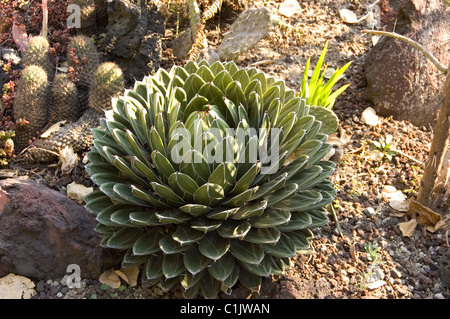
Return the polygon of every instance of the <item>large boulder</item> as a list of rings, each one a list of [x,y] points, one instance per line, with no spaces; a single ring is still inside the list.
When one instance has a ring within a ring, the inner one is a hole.
[[[12,273],[39,280],[60,280],[66,273],[69,265],[74,264],[80,266],[80,275],[82,279],[97,279],[104,270],[115,266],[120,265],[121,257],[116,251],[100,247],[100,237],[94,229],[96,222],[92,214],[62,193],[51,189],[46,186],[23,177],[0,180],[0,277]]]
[[[407,120],[418,126],[433,124],[442,98],[441,94],[446,77],[419,51],[406,43],[389,37],[383,37],[367,55],[365,64],[367,83],[367,98],[373,102],[378,114],[384,116],[393,115],[396,120]],[[444,66],[448,66],[450,62],[450,42],[448,38],[450,31],[450,8],[439,0],[405,0],[401,1],[394,1],[398,14],[395,24],[395,32],[410,38],[421,44],[437,58]],[[392,30],[394,25],[390,25],[387,30]]]

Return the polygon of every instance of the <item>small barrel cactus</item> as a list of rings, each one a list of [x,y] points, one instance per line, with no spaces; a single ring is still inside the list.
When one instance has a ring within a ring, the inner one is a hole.
[[[68,64],[69,68],[73,68],[74,81],[80,86],[88,88],[90,87],[93,77],[100,63],[100,55],[92,39],[83,35],[73,36],[67,48],[68,60]]]
[[[102,245],[124,251],[123,266],[140,266],[143,284],[160,284],[164,290],[181,283],[185,298],[191,298],[200,293],[207,298],[215,298],[220,290],[230,289],[238,283],[250,289],[258,289],[262,277],[283,273],[291,267],[291,258],[297,254],[311,252],[309,240],[312,236],[310,229],[329,223],[325,207],[332,202],[336,191],[328,178],[336,168],[334,162],[321,160],[331,148],[326,137],[337,128],[337,117],[328,109],[316,116],[317,109],[309,105],[283,82],[252,68],[238,69],[234,62],[208,64],[205,60],[198,63],[190,61],[183,67],[174,66],[169,73],[163,69],[135,84],[134,88],[113,101],[113,111],[107,119],[101,119],[99,128],[93,129],[94,145],[88,154],[89,162],[86,169],[99,189],[86,196],[86,209],[95,214],[98,222],[96,229],[102,236]]]
[[[78,96],[78,91],[74,82],[68,77],[66,73],[60,73],[55,76],[51,89],[53,106],[52,112],[53,114],[52,118],[52,122],[57,122],[65,120],[69,123],[74,122],[81,116],[81,111],[80,104]]]
[[[91,87],[89,97],[89,107],[94,110],[100,113],[111,108],[111,97],[117,97],[123,91],[124,83],[123,73],[120,67],[116,64],[112,62],[103,62],[98,68],[94,76]]]
[[[47,73],[48,80],[52,81],[55,71],[55,65],[54,60],[50,53],[50,45],[46,37],[40,36],[35,36],[30,38],[23,54],[22,61],[24,67],[32,65],[38,65],[42,67]]]
[[[15,147],[15,151],[19,152],[27,146],[29,140],[36,136],[36,132],[41,131],[47,124],[49,120],[49,91],[46,71],[41,66],[35,65],[30,65],[23,70],[18,86],[17,95],[14,102],[14,117],[16,124],[15,137],[14,141]]]

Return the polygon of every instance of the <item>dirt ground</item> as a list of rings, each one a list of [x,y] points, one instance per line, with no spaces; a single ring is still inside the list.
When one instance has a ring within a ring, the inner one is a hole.
[[[237,62],[240,67],[253,66],[286,81],[287,86],[298,89],[306,60],[311,56],[312,67],[316,62],[327,40],[328,50],[325,61],[329,68],[337,68],[352,60],[340,84],[351,83],[349,87],[337,100],[333,108],[340,120],[340,128],[337,137],[346,142],[336,148],[335,160],[339,164],[331,179],[339,189],[333,206],[336,218],[331,213],[329,224],[313,231],[315,238],[312,242],[313,254],[296,256],[293,260],[294,267],[284,275],[265,279],[259,292],[251,292],[238,286],[229,295],[222,293],[219,298],[275,298],[326,299],[330,298],[359,299],[450,299],[450,290],[444,284],[439,271],[442,256],[449,249],[448,226],[431,233],[425,226],[419,225],[410,237],[404,236],[400,228],[401,224],[411,219],[408,215],[391,207],[386,192],[386,186],[394,186],[409,198],[416,195],[431,142],[431,128],[415,126],[405,121],[397,121],[392,118],[381,118],[376,126],[366,125],[361,119],[362,112],[372,105],[365,97],[366,82],[364,72],[365,55],[373,45],[370,35],[360,33],[366,26],[365,21],[358,24],[346,24],[340,19],[339,10],[345,8],[353,10],[359,18],[366,13],[365,9],[372,1],[328,0],[299,1],[302,10],[288,18],[279,13],[280,0],[253,1],[253,6],[265,6],[271,10],[272,14],[293,28],[273,26],[266,37],[251,50],[241,56]],[[180,287],[165,292],[158,288],[130,287],[124,284],[123,289],[113,289],[100,284],[97,280],[84,280],[80,289],[69,289],[57,282],[36,282],[36,299],[65,298],[109,299],[114,298],[182,298]],[[51,168],[41,171],[41,178],[51,182],[53,187],[64,191],[67,184],[74,180],[81,183],[90,184],[81,164],[68,176],[54,174],[55,170]],[[206,28],[208,42],[211,48],[216,48],[230,25],[217,17]],[[393,146],[398,152],[391,160],[380,160],[371,143],[392,134]],[[169,35],[163,42],[163,68],[169,68],[174,64],[183,64],[185,60],[175,58],[164,44],[171,39]],[[174,30],[175,25],[168,23],[167,28]]]

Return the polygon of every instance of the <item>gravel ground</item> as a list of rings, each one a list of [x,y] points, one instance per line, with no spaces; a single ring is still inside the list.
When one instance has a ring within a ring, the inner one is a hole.
[[[411,237],[404,237],[398,225],[410,218],[391,207],[382,191],[386,185],[392,185],[411,198],[417,190],[423,171],[422,163],[426,160],[431,140],[430,128],[415,126],[405,121],[397,121],[391,118],[382,118],[378,126],[370,126],[361,122],[361,113],[372,104],[366,100],[364,91],[366,84],[363,66],[365,55],[372,45],[369,35],[363,35],[360,31],[365,28],[365,24],[349,25],[342,22],[339,16],[339,9],[348,8],[354,11],[358,17],[364,15],[369,1],[332,0],[299,1],[302,10],[288,19],[278,14],[277,9],[281,1],[258,1],[257,6],[265,5],[283,21],[294,26],[293,33],[274,26],[265,39],[239,59],[239,66],[249,66],[256,62],[271,60],[271,64],[257,65],[259,69],[283,79],[293,88],[298,88],[305,63],[310,55],[314,66],[326,41],[329,41],[326,62],[329,67],[338,68],[349,61],[353,61],[341,83],[351,83],[350,87],[337,100],[334,109],[341,121],[339,137],[348,136],[350,141],[338,148],[334,159],[338,164],[335,174],[331,178],[339,190],[334,205],[337,221],[330,216],[330,224],[314,231],[315,239],[311,242],[315,252],[311,255],[301,255],[293,259],[294,267],[283,276],[267,278],[259,292],[250,292],[238,287],[229,295],[222,293],[219,298],[339,298],[360,299],[369,298],[392,299],[450,299],[450,291],[444,284],[439,272],[440,259],[448,250],[448,226],[433,233],[419,225]],[[70,289],[59,282],[50,280],[36,282],[36,299],[143,299],[173,299],[182,298],[180,287],[163,292],[159,287],[130,287],[125,283],[117,290],[101,284],[98,280],[83,280],[81,288]],[[391,161],[380,161],[375,158],[371,143],[389,134],[393,136],[393,146],[400,151]],[[73,179],[89,184],[81,164],[70,176],[54,180],[54,186],[62,190]],[[219,27],[209,24],[207,38],[212,48],[219,44],[227,27],[222,23]],[[164,68],[184,61],[174,58],[169,50],[164,50]],[[376,246],[375,250],[369,251],[368,245]]]

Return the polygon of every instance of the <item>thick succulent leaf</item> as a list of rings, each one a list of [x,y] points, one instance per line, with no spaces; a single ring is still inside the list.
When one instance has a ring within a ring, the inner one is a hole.
[[[239,281],[242,285],[251,290],[257,290],[260,288],[261,284],[261,277],[257,275],[251,273],[241,267],[240,266],[239,275]]]
[[[136,187],[135,185],[131,185],[131,191],[134,196],[148,202],[151,206],[163,208],[169,208],[171,207],[163,198],[158,196],[154,196],[150,191],[145,191]]]
[[[218,208],[212,211],[205,216],[210,219],[221,220],[226,220],[232,215],[236,213],[240,208],[238,207],[236,208],[226,209]]]
[[[297,252],[301,251],[305,251],[310,249],[309,241],[308,240],[304,233],[303,233],[299,231],[295,231],[293,232],[285,232],[284,234],[290,238],[294,243],[296,247]]]
[[[205,269],[208,264],[210,264],[211,260],[203,255],[199,250],[198,245],[194,244],[189,249],[185,251],[183,259],[185,267],[190,273],[194,275],[199,273],[204,269]]]
[[[222,283],[223,286],[229,288],[234,286],[238,280],[239,278],[239,274],[240,268],[238,264],[239,263],[234,262],[234,264],[233,269],[231,273]]]
[[[311,217],[308,213],[302,212],[296,212],[291,214],[291,218],[289,222],[285,224],[277,226],[278,229],[283,232],[296,231],[310,226],[312,222],[312,218]]]
[[[275,177],[281,176],[285,173],[287,173],[288,174],[287,179],[289,181],[301,170],[306,166],[310,158],[306,155],[302,155],[294,159],[293,161],[286,165],[281,168],[274,176]]]
[[[115,166],[126,175],[133,181],[141,185],[148,185],[148,182],[137,174],[134,171],[129,163],[125,160],[115,155],[112,164]]]
[[[221,226],[222,222],[223,221],[217,220],[215,220],[207,218],[197,218],[191,222],[191,226],[193,229],[201,231],[205,233],[215,230]]]
[[[175,172],[169,176],[168,183],[172,190],[186,201],[188,202],[192,202],[194,198],[194,193],[199,188],[196,182],[189,176],[180,172]]]
[[[279,241],[275,244],[261,244],[261,245],[265,252],[269,253],[271,255],[276,257],[285,258],[292,257],[296,255],[296,247],[294,243],[289,237],[284,234],[281,234]]]
[[[193,193],[194,200],[196,203],[211,207],[213,207],[216,205],[225,197],[223,188],[220,185],[211,183],[205,183],[195,191],[194,195]]]
[[[249,189],[241,193],[222,202],[222,205],[229,207],[236,207],[242,205],[244,202],[249,201],[259,188],[259,186],[255,186],[255,187]]]
[[[213,84],[220,89],[222,93],[221,95],[225,94],[227,86],[233,81],[233,79],[226,69],[221,70],[216,76],[213,81]]]
[[[278,203],[284,200],[288,199],[292,197],[296,194],[298,188],[297,184],[293,183],[287,185],[283,188],[270,195],[268,201],[267,206],[272,207]]]
[[[277,243],[280,237],[281,233],[278,229],[274,227],[266,228],[258,228],[252,227],[245,237],[245,241],[257,244],[268,243],[273,244]]]
[[[185,251],[189,248],[189,244],[184,246],[179,243],[172,238],[173,232],[169,232],[169,233],[162,237],[158,243],[161,251],[165,254],[177,254]]]
[[[162,264],[164,259],[164,255],[162,254],[152,254],[147,261],[145,268],[145,272],[146,278],[150,280],[158,278],[164,275],[162,269]]]
[[[168,181],[169,176],[175,172],[175,170],[170,162],[163,154],[158,151],[153,151],[151,157],[152,157],[152,161],[160,175],[166,183]]]
[[[244,240],[231,240],[230,253],[237,259],[245,263],[254,264],[260,264],[260,263],[264,257],[265,252],[261,245],[248,242]]]
[[[192,149],[184,154],[182,161],[180,164],[180,171],[185,174],[189,175],[191,178],[195,180],[198,185],[201,185],[207,182],[211,173],[209,165],[207,161],[204,157],[202,153],[195,149]]]
[[[161,278],[160,282],[159,283],[160,286],[163,291],[167,291],[171,289],[176,285],[180,283],[181,279],[180,278],[181,274],[179,277],[178,275],[171,278]]]
[[[166,254],[163,258],[163,263],[162,261],[161,269],[165,277],[169,279],[177,276],[181,274],[184,270],[183,255],[181,254]]]
[[[233,189],[230,193],[230,195],[235,195],[240,194],[245,191],[249,189],[250,186],[253,182],[261,169],[262,164],[259,161],[253,165],[236,183]]]
[[[216,260],[220,258],[229,250],[230,246],[230,240],[226,238],[221,237],[217,232],[213,231],[206,233],[204,237],[200,240],[199,245],[199,250],[204,256],[213,260]]]
[[[183,86],[183,88],[186,93],[186,99],[187,101],[191,101],[200,89],[205,83],[205,82],[201,77],[194,73],[195,74],[190,74],[186,80]]]
[[[299,172],[293,176],[292,177],[288,182],[297,184],[299,190],[309,189],[310,185],[314,185],[314,181],[316,181],[322,172],[323,168],[317,164],[306,169],[304,169]]]
[[[140,227],[139,225],[133,224],[129,216],[131,212],[132,212],[136,210],[135,208],[123,208],[125,209],[116,210],[110,217],[111,221],[116,223],[121,226],[126,227]]]
[[[326,211],[324,210],[311,210],[313,211],[308,211],[308,215],[311,216],[312,222],[313,223],[309,226],[312,228],[320,227],[326,225],[329,221],[328,217],[326,215]]]
[[[122,199],[122,201],[139,206],[150,206],[148,202],[137,197],[133,194],[131,185],[127,184],[123,184],[117,183],[113,186],[113,192],[116,197],[118,197]]]
[[[241,220],[246,219],[263,214],[264,210],[268,207],[268,201],[266,200],[262,200],[261,202],[253,203],[242,206],[239,209],[235,214],[231,215],[231,219],[237,220]]]
[[[280,258],[269,255],[265,255],[267,256],[264,258],[268,258],[270,261],[271,269],[273,274],[276,274],[281,275],[285,273],[285,271],[292,267],[289,259],[287,258]]]
[[[217,229],[218,234],[224,238],[243,239],[251,228],[251,225],[247,222],[243,221],[239,221],[228,220],[224,221],[223,220],[221,227]]]
[[[233,257],[230,253],[226,253],[223,257],[208,265],[207,269],[211,276],[217,280],[221,281],[222,282],[229,277],[232,273],[235,265],[235,261]]]
[[[121,225],[120,224],[112,220],[111,219],[111,215],[120,210],[124,208],[128,208],[131,206],[127,205],[124,205],[121,204],[117,205],[111,205],[103,209],[97,214],[96,219],[98,222],[104,225],[112,227],[118,227]]]
[[[236,177],[236,168],[234,164],[230,162],[224,162],[217,166],[211,174],[207,182],[220,185],[223,189],[223,190],[226,195],[231,188],[232,188],[235,183]]]
[[[165,144],[164,143],[163,138],[158,132],[154,126],[150,128],[148,139],[150,148],[153,152],[157,151],[164,156],[166,156]]]
[[[132,223],[139,226],[159,226],[163,225],[156,216],[154,212],[155,211],[141,211],[139,212],[131,212],[129,215],[131,222]]]
[[[180,206],[179,209],[184,212],[192,215],[198,217],[196,216],[201,216],[206,214],[212,211],[212,208],[201,204],[185,204],[187,205]]]
[[[204,272],[200,272],[196,274],[186,273],[188,274],[181,274],[180,277],[180,282],[184,289],[187,290],[194,287],[194,286],[198,285],[200,281],[204,274]]]
[[[311,157],[307,165],[307,167],[311,166],[320,162],[326,154],[328,154],[332,147],[332,145],[327,143],[323,143],[323,144],[319,150]]]
[[[290,212],[286,210],[279,210],[271,208],[268,208],[262,215],[251,218],[249,222],[253,227],[260,228],[267,228],[276,226],[281,225],[286,223],[290,220],[291,216]]]
[[[183,223],[193,218],[192,217],[192,216],[181,211],[182,210],[174,209],[169,209],[167,210],[159,211],[155,213],[156,216],[162,224],[178,224]]]
[[[121,264],[122,267],[139,267],[147,262],[148,258],[148,256],[144,255],[134,255],[131,248],[129,248],[125,254]]]
[[[133,245],[132,250],[133,255],[138,255],[136,256],[144,255],[148,255],[156,253],[160,251],[159,242],[163,237],[162,233],[156,228],[152,228],[146,233],[142,235],[137,239]]]
[[[309,114],[313,115],[318,121],[322,122],[322,126],[321,127],[320,132],[328,135],[333,133],[337,130],[338,126],[338,119],[335,113],[331,110],[327,108],[321,106],[317,106],[311,105]]]
[[[111,248],[120,249],[126,249],[132,247],[135,241],[139,238],[143,231],[139,228],[131,228],[125,227],[127,228],[122,228],[116,232],[112,234],[112,236],[108,239],[106,243],[107,247]]]
[[[170,204],[176,206],[185,204],[185,201],[179,196],[169,187],[163,184],[152,182],[151,185],[153,189],[156,194],[164,199]]]
[[[255,275],[262,277],[266,277],[270,275],[272,270],[270,255],[267,255],[261,262],[260,264],[252,264],[241,262],[239,262],[240,266],[247,271],[252,274]]]
[[[173,233],[172,238],[176,241],[180,243],[182,245],[191,244],[195,242],[198,242],[204,235],[204,233],[193,229],[188,225],[183,224],[179,225],[178,224],[176,231]]]
[[[133,156],[132,158],[131,156],[131,166],[134,171],[144,177],[150,182],[161,182],[160,178],[159,177],[155,171],[148,165],[137,158],[137,157]]]
[[[90,212],[94,214],[97,214],[104,209],[105,209],[113,205],[111,198],[106,195],[106,194],[99,190],[96,190],[86,195],[84,199],[86,203],[85,208]]]
[[[216,298],[217,294],[219,293],[220,287],[221,286],[220,282],[214,279],[208,272],[201,278],[200,283],[200,289],[202,293],[202,294],[205,298],[210,299]]]
[[[252,197],[251,200],[253,201],[260,198],[264,197],[284,187],[288,175],[289,174],[285,173],[273,179],[272,179],[268,182],[263,184],[258,190]]]
[[[331,192],[319,190],[320,193],[322,198],[321,199],[321,200],[314,204],[309,207],[309,210],[316,210],[324,207],[331,203],[333,201],[335,192]],[[311,190],[314,191],[316,190]]]
[[[320,192],[313,190],[306,190],[302,191],[299,191],[292,197],[286,200],[284,200],[272,206],[274,208],[278,209],[282,209],[292,211],[305,211],[311,209],[312,205],[319,203],[323,198],[322,194]]]

